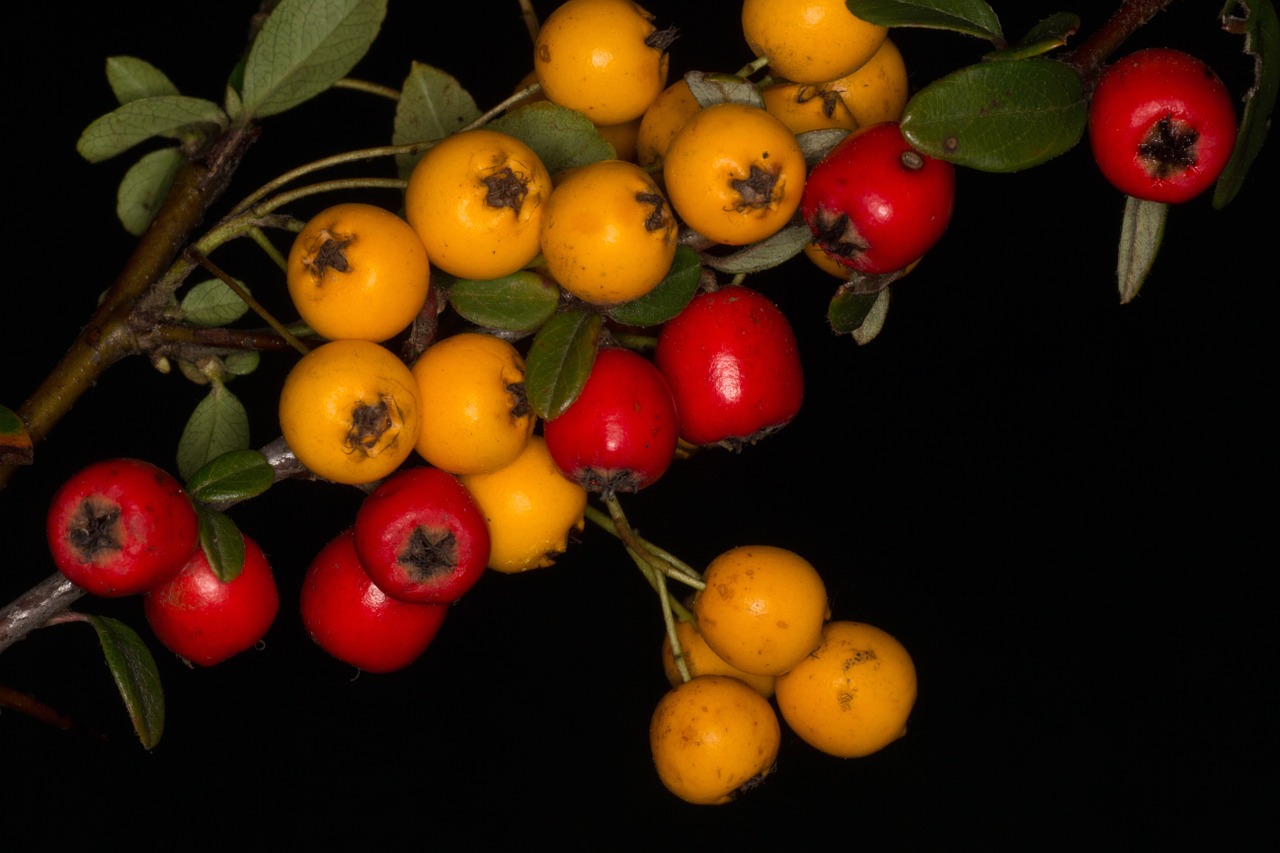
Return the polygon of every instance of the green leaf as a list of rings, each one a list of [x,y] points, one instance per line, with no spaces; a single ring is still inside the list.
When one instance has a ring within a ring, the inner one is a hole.
[[[229,451],[212,459],[187,478],[185,488],[191,499],[208,504],[222,504],[236,502],[262,494],[274,484],[275,478],[274,470],[263,454],[256,450],[245,449]]]
[[[889,293],[888,288],[872,293],[860,292],[854,287],[842,286],[832,299],[828,307],[827,319],[833,331],[839,334],[852,334],[859,345],[869,342],[878,332],[883,325],[885,315],[888,309]]]
[[[1021,60],[1000,60],[966,67],[937,80],[918,92],[908,103],[901,122],[902,133],[913,146],[930,156],[988,172],[1012,172],[1038,165],[1072,148],[1083,136],[1087,118],[1087,103],[1078,74],[1065,64],[1050,59],[1036,58]]]
[[[768,238],[724,256],[707,256],[705,260],[706,265],[721,272],[732,274],[753,273],[773,268],[788,260],[801,252],[806,244],[813,240],[813,233],[804,221],[789,224]]]
[[[618,322],[632,326],[644,327],[658,325],[678,314],[696,294],[702,275],[702,264],[698,253],[686,246],[679,246],[671,267],[662,281],[651,291],[643,296],[610,308],[607,312],[608,316]]]
[[[850,134],[848,130],[841,128],[828,128],[803,132],[796,135],[796,139],[800,146],[805,159],[806,167],[810,169],[819,162],[838,144]]]
[[[129,56],[112,56],[106,60],[106,73],[109,84],[119,103],[123,104],[144,98],[180,94],[178,89],[165,74],[144,60]]]
[[[574,309],[557,315],[545,324],[534,337],[526,361],[524,381],[529,404],[538,417],[547,420],[557,417],[577,399],[591,370],[599,343],[603,321],[601,315],[592,310]]]
[[[248,310],[249,306],[225,283],[219,279],[209,279],[192,286],[181,301],[180,308],[186,321],[194,325],[208,327],[222,326],[233,322],[243,316]],[[247,291],[247,287],[237,280],[238,284]]]
[[[206,395],[196,407],[184,428],[179,441],[177,456],[178,469],[184,479],[189,478],[209,461],[227,452],[244,449],[249,446],[249,427],[247,413],[242,403],[220,382],[214,381]]]
[[[253,43],[246,60],[241,98],[242,116],[261,118],[291,109],[326,90],[343,77],[364,57],[378,33],[386,13],[387,0],[281,0],[268,17]]]
[[[119,186],[117,194],[117,216],[127,232],[135,236],[140,236],[150,224],[166,197],[177,173],[187,160],[178,148],[163,148],[145,154],[127,171]]]
[[[435,67],[414,61],[403,85],[395,116],[392,141],[397,146],[442,139],[463,128],[479,117],[480,112],[473,98],[454,77]],[[397,164],[400,177],[407,178],[422,155],[397,155]]]
[[[616,153],[611,144],[601,136],[596,128],[584,114],[546,101],[539,101],[520,106],[489,123],[486,127],[506,133],[521,140],[533,150],[552,174],[577,166],[615,158]]]
[[[0,405],[0,465],[27,465],[32,463],[34,452],[33,444],[23,421],[16,413],[4,406]]]
[[[1069,37],[1079,30],[1081,23],[1079,16],[1071,13],[1057,13],[1039,21],[1015,46],[988,54],[983,58],[987,60],[1002,59],[1019,59],[1042,55],[1065,45]]]
[[[490,280],[456,280],[448,287],[449,303],[460,316],[482,327],[514,332],[529,332],[538,328],[554,315],[560,299],[560,288],[554,283],[533,272],[521,271],[512,275]]]
[[[230,375],[237,376],[248,375],[256,370],[261,360],[261,353],[250,350],[230,353],[222,357],[223,366]]]
[[[126,103],[92,122],[82,133],[77,143],[77,151],[89,162],[100,162],[115,156],[152,137],[160,136],[182,140],[202,133],[211,128],[221,130],[227,126],[227,116],[217,104],[200,98],[170,95],[143,98]]]
[[[224,583],[229,583],[239,576],[243,568],[245,560],[245,547],[243,536],[232,519],[220,511],[204,505],[198,505],[199,531],[200,544],[212,571]]]
[[[695,70],[685,73],[684,78],[700,107],[705,107],[723,103],[739,103],[764,109],[765,104],[758,87],[750,81],[739,76],[725,73],[709,73]]]
[[[855,16],[871,23],[889,27],[914,27],[949,30],[989,40],[999,45],[1003,40],[1001,26],[994,10],[984,0],[846,0],[846,6]]]
[[[165,701],[159,674],[154,657],[135,631],[119,620],[108,617],[77,614],[95,628],[107,664],[138,736],[144,748],[151,750],[158,744],[163,733],[165,720]]]
[[[1213,208],[1220,209],[1233,199],[1242,187],[1248,172],[1265,141],[1270,127],[1270,119],[1280,88],[1280,19],[1271,0],[1229,0],[1223,10],[1222,17],[1228,28],[1245,34],[1245,52],[1255,57],[1255,82],[1245,96],[1244,110],[1232,155],[1216,184],[1212,202]],[[1244,8],[1244,19],[1232,15],[1236,6]]]
[[[1121,304],[1126,304],[1136,297],[1153,265],[1161,245],[1168,208],[1168,204],[1142,200],[1127,196],[1122,225],[1117,264],[1117,278]]]

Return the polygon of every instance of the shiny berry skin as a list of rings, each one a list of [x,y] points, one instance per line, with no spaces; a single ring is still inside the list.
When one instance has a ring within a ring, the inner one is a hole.
[[[803,374],[795,336],[788,320],[776,305],[760,293],[738,284],[697,294],[680,313],[666,323],[658,334],[654,361],[667,380],[675,398],[681,437],[695,445],[719,444],[737,451],[786,425],[797,415],[803,398]]]
[[[1169,204],[1186,202],[1203,192],[1217,179],[1229,159],[1235,144],[1237,121],[1233,100],[1225,85],[1208,65],[1191,55],[1169,48],[1154,48],[1137,51],[1113,63],[1101,74],[1090,101],[1088,135],[1094,159],[1106,180],[1130,197]]]
[[[354,543],[360,562],[374,583],[387,595],[405,602],[447,604],[457,599],[481,578],[490,556],[490,539],[485,517],[466,488],[455,476],[435,467],[402,468],[365,497],[354,520]]]
[[[239,574],[229,582],[223,582],[213,571],[203,549],[197,549],[185,566],[172,580],[148,591],[143,597],[145,618],[158,639],[169,650],[194,664],[212,666],[250,648],[260,641],[274,622],[279,607],[279,594],[270,565],[258,544],[244,534],[245,562]]]
[[[606,346],[598,351],[586,382],[578,398],[560,415],[544,423],[543,431],[548,451],[559,470],[589,491],[605,494],[638,491],[659,479],[673,461],[679,436],[675,402],[666,379],[648,358],[630,349]]]
[[[816,241],[828,255],[850,269],[869,274],[897,272],[925,254],[942,236],[950,222],[955,196],[955,166],[916,151],[902,135],[897,122],[884,122],[859,130],[838,143],[810,172],[799,208]]]
[[[89,593],[107,598],[141,593],[173,578],[189,560],[198,543],[198,523],[196,509],[180,483],[163,469],[137,458],[113,458],[92,463],[71,476],[55,493],[46,516],[46,535],[53,561],[64,576]]]
[[[316,555],[304,577],[299,603],[303,626],[317,644],[335,658],[367,672],[384,673],[402,669],[420,657],[436,636],[448,611],[448,605],[410,603],[391,598],[374,584],[360,562],[354,544],[353,528],[348,528],[333,539]]]

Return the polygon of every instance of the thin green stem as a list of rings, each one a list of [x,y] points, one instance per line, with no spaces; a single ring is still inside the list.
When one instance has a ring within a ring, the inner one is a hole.
[[[394,88],[368,81],[351,78],[342,78],[333,84],[335,88],[342,88],[372,94],[398,102],[400,97],[400,91]]]
[[[188,254],[194,254],[196,262],[224,283],[278,334],[304,356],[310,352],[310,348],[296,337],[228,274],[210,260],[207,256],[192,249]]]
[[[585,517],[592,522],[647,557],[652,558],[651,564],[660,574],[698,590],[705,588],[699,572],[667,551],[638,535],[628,526],[620,530],[615,518],[605,514],[595,507],[588,504],[585,510]],[[606,500],[612,514],[617,499]]]
[[[261,227],[253,226],[248,230],[248,235],[276,265],[282,271],[287,271],[287,259],[268,238]]]
[[[334,166],[386,157],[419,153],[431,147],[435,142],[425,142],[405,145],[382,146],[346,152],[317,160],[289,171],[275,178],[246,197],[229,213],[227,217],[233,217],[255,206],[260,201],[282,187],[302,177]]]

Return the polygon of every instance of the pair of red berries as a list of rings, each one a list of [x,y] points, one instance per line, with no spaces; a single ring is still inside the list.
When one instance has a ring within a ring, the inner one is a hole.
[[[72,582],[89,593],[109,598],[143,594],[145,617],[159,640],[170,650],[196,665],[214,665],[257,644],[274,622],[280,598],[270,566],[260,547],[245,535],[245,561],[235,578],[224,581],[215,573],[199,543],[198,512],[180,483],[163,469],[140,459],[118,458],[91,463],[64,482],[54,496],[46,517],[46,538],[56,567]]]
[[[737,450],[788,424],[798,412],[803,396],[803,377],[794,333],[784,314],[765,296],[744,286],[734,285],[699,293],[659,331],[653,360],[625,347],[604,347],[599,351],[579,397],[560,415],[543,424],[548,451],[562,472],[588,490],[606,495],[640,490],[658,480],[673,461],[680,438],[693,445],[720,444]]]
[[[319,646],[340,660],[369,672],[389,672],[408,666],[424,652],[437,635],[450,605],[473,587],[488,566],[491,542],[485,517],[464,485],[454,476],[433,466],[400,469],[364,498],[352,526],[330,541],[313,560],[304,578],[299,607],[304,627]]]

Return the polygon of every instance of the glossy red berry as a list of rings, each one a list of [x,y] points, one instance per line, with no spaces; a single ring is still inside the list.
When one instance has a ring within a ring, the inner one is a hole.
[[[448,610],[448,605],[410,603],[391,598],[374,584],[360,562],[354,544],[353,528],[348,528],[332,540],[318,553],[305,574],[300,597],[300,613],[304,627],[315,642],[333,657],[367,672],[384,673],[404,668],[421,656],[437,634]]]
[[[195,664],[211,666],[250,648],[260,641],[274,622],[279,607],[279,594],[270,565],[259,545],[244,535],[245,565],[234,579],[224,583],[214,572],[203,549],[197,549],[178,575],[169,581],[148,591],[143,597],[145,618],[158,639],[170,651]]]
[[[490,539],[485,517],[469,492],[455,476],[435,467],[403,468],[382,483],[364,499],[354,521],[354,543],[360,562],[374,583],[389,596],[405,602],[447,604],[457,599],[480,579],[489,561]]]
[[[659,479],[673,460],[679,436],[675,402],[666,379],[648,358],[628,348],[606,347],[599,350],[581,394],[562,414],[544,423],[543,431],[548,451],[559,470],[589,491],[605,494],[638,491]]]
[[[97,596],[115,597],[141,593],[173,578],[189,560],[199,541],[196,509],[180,483],[163,469],[140,459],[114,458],[90,464],[69,478],[55,493],[46,517],[46,535],[52,558],[58,569],[76,585]]]
[[[784,314],[766,296],[738,284],[697,294],[679,314],[667,322],[659,332],[654,362],[666,378],[675,398],[681,437],[695,445],[718,444],[737,450],[783,427],[797,415],[803,398],[803,374],[794,331]]]
[[[800,211],[820,247],[828,255],[850,269],[869,274],[897,272],[922,256],[940,240],[949,225],[955,197],[955,171],[953,165],[916,151],[902,135],[897,122],[886,122],[860,129],[840,142],[811,170],[802,195]]]
[[[1092,153],[1101,172],[1112,185],[1131,197],[1163,203],[1182,203],[1200,194],[1217,179],[1229,159],[1235,144],[1237,119],[1232,96],[1215,72],[1201,60],[1175,49],[1153,48],[1135,52],[1108,66],[1099,79],[1090,102],[1088,132]]]

